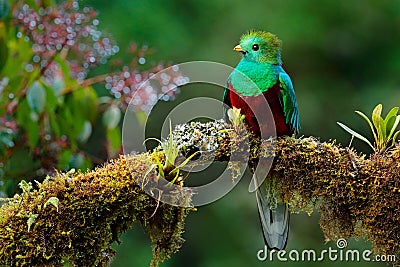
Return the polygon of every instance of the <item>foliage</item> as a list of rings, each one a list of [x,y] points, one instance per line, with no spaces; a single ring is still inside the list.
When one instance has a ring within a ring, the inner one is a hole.
[[[400,119],[400,115],[397,115],[399,108],[397,107],[392,108],[384,119],[381,115],[382,111],[382,105],[378,104],[374,109],[371,115],[372,121],[363,113],[359,111],[354,111],[366,120],[369,125],[375,141],[374,146],[367,138],[339,122],[338,123],[342,128],[354,136],[362,140],[368,144],[376,153],[381,153],[389,149],[394,146],[397,137],[400,133],[400,130],[396,131],[397,126],[399,125]]]
[[[227,113],[229,120],[232,124],[234,129],[238,131],[244,128],[244,123],[245,115],[243,115],[240,113],[241,109],[238,109],[235,107],[228,109]]]
[[[32,179],[54,173],[54,169],[67,170],[71,168],[84,169],[90,168],[95,164],[103,163],[104,159],[115,157],[121,150],[121,138],[120,121],[121,115],[133,98],[131,106],[139,112],[149,112],[149,106],[160,97],[164,100],[172,100],[177,90],[168,90],[166,98],[164,93],[152,87],[141,90],[140,84],[154,73],[164,68],[164,64],[158,64],[146,71],[141,65],[146,61],[146,56],[153,52],[147,46],[139,47],[133,43],[129,49],[131,60],[127,65],[123,65],[122,61],[115,59],[107,73],[90,77],[93,69],[107,62],[108,59],[119,52],[119,47],[110,35],[99,28],[99,21],[96,11],[89,7],[80,7],[77,0],[64,1],[57,5],[55,1],[5,0],[0,2],[0,168],[0,179],[9,184],[8,194],[14,193],[16,181],[23,176],[28,176]],[[170,89],[176,87],[175,82],[180,76],[179,72],[175,69],[170,76],[159,82]],[[101,97],[93,85],[103,83],[108,93]],[[97,142],[98,152],[92,152],[88,145]]]
[[[164,178],[170,181],[172,184],[177,182],[182,185],[183,180],[181,176],[180,170],[186,166],[189,161],[200,153],[200,151],[197,151],[189,156],[180,164],[176,165],[176,161],[179,155],[181,149],[181,145],[177,142],[172,134],[172,124],[170,120],[170,133],[167,140],[163,142],[158,139],[154,138],[150,138],[146,140],[156,140],[160,145],[160,149],[162,149],[164,159],[161,160],[159,156],[151,157],[155,162],[149,170],[155,168],[159,174]]]

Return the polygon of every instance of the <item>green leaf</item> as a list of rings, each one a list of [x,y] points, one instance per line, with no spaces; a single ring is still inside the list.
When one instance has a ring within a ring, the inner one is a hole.
[[[29,152],[28,149],[24,148],[20,148],[14,152],[11,157],[8,158],[4,163],[4,169],[6,177],[10,178],[12,177],[20,179],[20,178],[28,173],[34,172],[36,170],[40,168],[40,162],[32,157]]]
[[[35,147],[39,139],[39,126],[37,122],[38,116],[37,118],[37,114],[32,111],[28,104],[27,100],[23,100],[20,104],[17,109],[17,121],[22,127],[24,129],[27,136],[28,142],[29,147],[32,149]]]
[[[56,197],[50,197],[46,202],[44,205],[44,209],[45,208],[49,205],[53,205],[56,209],[58,213],[58,209],[59,199]]]
[[[92,132],[92,126],[90,122],[91,121],[85,121],[84,126],[82,131],[78,137],[78,142],[82,143],[82,144],[86,143],[90,136],[91,136]]]
[[[76,154],[72,154],[72,156],[70,158],[69,165],[69,169],[73,168],[76,169],[80,169],[84,162],[84,156],[80,153]]]
[[[97,115],[98,103],[98,97],[95,91],[92,87],[86,87],[79,90],[74,91],[73,94],[73,99],[75,106],[76,111],[79,112],[80,116],[93,122],[95,121]]]
[[[389,132],[388,139],[390,139],[391,138],[396,129],[399,124],[400,120],[400,115],[397,115],[394,123],[393,124],[391,129],[390,130],[390,134]],[[395,136],[392,137],[395,138]]]
[[[382,105],[380,104],[378,104],[374,109],[372,113],[372,120],[375,127],[378,133],[381,131],[379,131],[380,127],[380,122],[382,109]]]
[[[61,133],[65,134],[69,139],[71,143],[72,148],[75,148],[77,144],[76,144],[78,136],[80,135],[84,127],[85,122],[86,118],[82,112],[82,109],[80,104],[76,102],[72,95],[68,95],[64,104],[58,112],[58,124],[60,127]]]
[[[49,113],[53,113],[58,105],[58,98],[55,93],[52,87],[48,86],[47,84],[43,83],[42,85],[45,91],[46,97],[45,110]]]
[[[60,54],[58,54],[54,59],[54,61],[58,64],[63,75],[63,81],[64,85],[62,89],[74,87],[77,85],[77,81],[76,80],[71,78],[70,66],[69,66],[67,61],[60,56]],[[62,91],[58,92],[57,90],[56,93],[61,95]]]
[[[378,138],[373,125],[369,118],[363,113],[360,111],[355,111],[355,112],[366,120],[370,127],[374,137],[376,143],[377,141],[378,143]]]
[[[393,146],[395,143],[397,138],[400,133],[400,130],[398,131],[393,135],[392,144]]]
[[[107,129],[106,131],[106,135],[108,143],[107,145],[108,155],[110,158],[114,158],[117,155],[121,148],[121,133],[119,129],[120,128],[114,128],[110,129]]]
[[[385,119],[385,122],[387,135],[389,135],[390,132],[393,126],[396,119],[397,114],[399,109],[398,107],[395,107],[390,110]]]
[[[338,125],[353,136],[365,142],[373,149],[374,149],[374,148],[368,139],[363,136],[360,134],[351,129],[345,125],[339,122],[337,122]]]
[[[197,151],[191,155],[187,158],[184,160],[186,161],[184,161],[175,168],[178,169],[179,169],[184,167],[193,157],[199,155],[197,154],[201,154],[201,152],[199,151]]]
[[[28,232],[29,232],[31,227],[37,218],[38,216],[38,214],[30,214],[28,219],[27,222],[28,228]]]
[[[26,95],[28,103],[31,109],[37,113],[39,113],[43,112],[46,102],[46,93],[44,88],[39,82],[35,81],[28,90]]]
[[[0,0],[0,19],[2,19],[6,17],[10,9],[10,4],[8,0]]]
[[[119,123],[121,118],[121,112],[119,108],[115,105],[111,105],[105,112],[103,115],[103,122],[104,126],[108,129],[112,129],[118,126]]]
[[[48,114],[51,130],[51,131],[57,138],[61,137],[59,122],[55,114],[56,113],[50,112]]]
[[[386,125],[384,124],[384,120],[381,116],[379,119],[379,127],[380,125],[379,129],[380,143],[381,144],[383,144],[386,140]]]
[[[9,49],[7,45],[7,39],[5,25],[1,20],[0,22],[0,73],[5,66],[8,60],[9,53]],[[0,20],[1,18],[1,1],[3,0],[0,0]]]
[[[71,150],[67,149],[64,149],[61,153],[59,157],[59,159],[57,165],[57,169],[66,170],[68,168],[72,153]]]
[[[27,121],[27,128],[26,128],[28,140],[28,144],[31,149],[35,148],[39,140],[40,134],[39,136],[39,131],[40,129],[38,123],[32,120],[28,120],[30,121]]]

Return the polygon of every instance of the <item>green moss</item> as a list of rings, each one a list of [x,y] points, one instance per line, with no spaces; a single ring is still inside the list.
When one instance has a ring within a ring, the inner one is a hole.
[[[398,189],[400,187],[399,148],[384,154],[378,155],[374,154],[366,159],[364,155],[347,148],[343,148],[333,142],[321,142],[311,137],[302,139],[284,138],[279,138],[277,144],[277,157],[275,158],[274,175],[278,175],[281,179],[281,192],[284,199],[294,207],[307,211],[314,209],[318,210],[321,215],[320,224],[327,240],[336,240],[340,238],[357,237],[364,236],[372,242],[374,252],[382,254],[398,254],[400,250],[399,236],[400,230],[400,214],[399,210],[400,196]]]
[[[19,196],[13,198],[0,209],[0,235],[2,239],[0,246],[0,264],[16,266],[62,266],[67,260],[70,265],[89,266],[107,266],[115,253],[111,248],[111,244],[117,240],[120,234],[130,228],[135,221],[139,221],[149,235],[154,245],[154,265],[168,257],[179,249],[183,241],[181,235],[184,225],[184,219],[188,210],[160,203],[144,193],[135,181],[149,166],[148,154],[131,157],[122,157],[109,163],[103,167],[87,173],[74,173],[58,174],[53,177],[49,177],[33,191],[25,191]],[[29,230],[27,222],[33,213],[38,215],[31,221]],[[58,199],[58,212],[56,206],[47,204],[53,202]]]
[[[21,183],[22,193],[15,196],[0,208],[0,265],[25,266],[61,266],[65,263],[82,266],[107,266],[115,253],[110,247],[113,242],[119,242],[118,237],[137,220],[148,234],[153,244],[153,266],[168,258],[180,248],[183,242],[182,235],[185,217],[191,209],[177,207],[161,203],[144,193],[140,185],[158,181],[158,176],[152,167],[154,161],[164,161],[165,157],[162,150],[133,156],[122,156],[102,167],[86,173],[70,172],[49,177],[33,191],[29,183]],[[220,120],[214,124],[188,124],[174,132],[175,139],[195,151],[202,151],[201,157],[205,160],[229,161],[234,171],[237,163],[248,159],[243,155],[249,154],[249,166],[254,168],[260,157],[274,157],[273,168],[269,174],[276,178],[274,183],[284,201],[290,204],[293,212],[321,212],[320,226],[327,240],[363,236],[371,241],[375,253],[390,255],[400,253],[400,146],[382,154],[374,154],[368,157],[350,148],[342,147],[334,142],[322,142],[312,137],[304,138],[284,137],[263,141],[242,131],[236,132]],[[190,204],[191,192],[181,187],[182,191],[177,196],[181,203]],[[199,132],[196,138],[188,139],[187,132]],[[205,131],[206,127],[213,127],[214,131]],[[208,139],[212,141],[212,146],[207,146]]]

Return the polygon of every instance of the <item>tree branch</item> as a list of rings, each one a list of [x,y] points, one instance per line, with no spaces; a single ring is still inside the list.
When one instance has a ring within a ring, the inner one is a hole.
[[[157,202],[157,197],[153,198],[144,193],[141,186],[145,178],[157,182],[157,172],[151,171],[154,160],[165,160],[161,150],[132,156],[124,156],[92,171],[61,174],[48,178],[33,191],[23,186],[23,193],[15,196],[0,208],[0,264],[13,265],[48,265],[61,266],[63,261],[86,266],[106,266],[114,254],[110,246],[125,231],[130,228],[133,222],[139,221],[149,235],[153,245],[154,260],[151,265],[155,266],[178,250],[183,242],[181,237],[185,217],[192,208],[181,208]],[[186,156],[200,150],[203,156],[194,163],[199,165],[203,160],[212,159],[218,161],[243,162],[241,155],[249,154],[249,165],[254,168],[260,157],[275,159],[270,175],[279,178],[277,187],[283,200],[291,205],[293,212],[318,210],[321,214],[320,224],[327,240],[363,236],[372,242],[374,253],[390,255],[399,254],[400,248],[400,146],[382,154],[374,154],[368,157],[350,148],[344,148],[334,142],[321,142],[313,137],[304,138],[282,137],[263,141],[242,131],[235,131],[221,121],[208,123],[194,123],[178,125],[173,133],[174,139]],[[191,191],[183,188],[177,196],[190,204]],[[57,205],[47,205],[51,196],[58,199]],[[250,143],[246,144],[247,137]]]

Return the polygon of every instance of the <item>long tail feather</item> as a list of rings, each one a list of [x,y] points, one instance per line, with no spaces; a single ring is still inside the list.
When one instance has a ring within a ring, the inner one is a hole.
[[[275,200],[273,204],[272,197],[267,194],[272,191],[266,188],[272,184],[266,181],[263,185],[257,189],[256,196],[260,218],[265,242],[269,249],[283,250],[286,246],[288,238],[290,214],[287,204]]]

